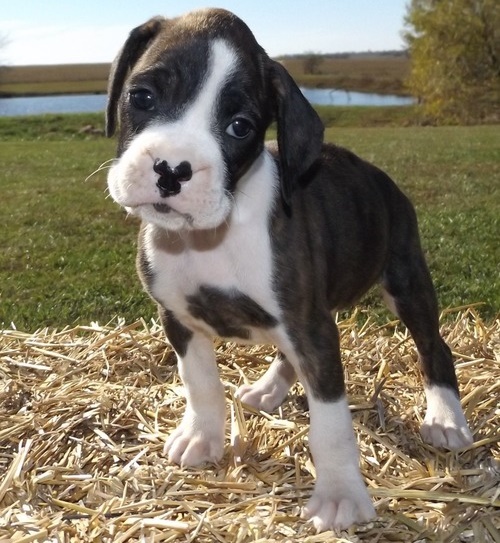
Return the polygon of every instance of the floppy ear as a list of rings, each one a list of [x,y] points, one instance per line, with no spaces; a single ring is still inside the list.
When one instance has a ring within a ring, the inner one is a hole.
[[[151,19],[142,25],[137,27],[131,31],[127,40],[114,61],[111,68],[108,85],[108,97],[106,115],[106,134],[109,138],[115,133],[118,104],[125,80],[129,72],[140,58],[153,38],[157,35],[165,19],[162,17],[156,17]]]
[[[272,61],[271,72],[271,80],[276,102],[276,115],[278,134],[278,141],[280,160],[281,194],[285,205],[290,205],[291,195],[301,176],[305,174],[319,156],[323,141],[324,126],[319,116],[303,95],[293,79],[280,63]]]

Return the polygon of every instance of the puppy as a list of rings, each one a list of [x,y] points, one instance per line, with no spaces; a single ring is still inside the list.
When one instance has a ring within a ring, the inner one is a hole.
[[[297,377],[305,387],[310,411],[309,443],[317,474],[314,491],[302,514],[320,530],[341,529],[373,518],[374,509],[360,474],[357,448],[344,385],[338,332],[331,313],[352,304],[376,282],[380,282],[389,305],[410,330],[420,354],[428,409],[421,430],[424,439],[435,446],[455,449],[467,446],[473,441],[461,408],[451,352],[439,334],[436,297],[420,245],[415,214],[411,204],[386,174],[343,148],[323,143],[323,124],[282,65],[270,59],[241,20],[225,10],[207,9],[174,19],[154,18],[133,30],[114,63],[110,79],[106,130],[110,137],[119,125],[118,157],[108,174],[109,193],[117,203],[142,219],[137,266],[145,288],[157,303],[165,332],[177,355],[179,371],[187,392],[184,418],[166,444],[169,460],[187,467],[220,460],[224,449],[225,399],[213,350],[213,335],[240,342],[276,344],[280,353],[262,378],[239,389],[240,400],[260,410],[271,411],[281,404]],[[264,143],[266,131],[273,121],[277,121],[277,143]]]

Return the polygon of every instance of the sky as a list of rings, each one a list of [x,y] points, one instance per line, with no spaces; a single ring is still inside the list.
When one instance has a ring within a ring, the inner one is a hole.
[[[260,43],[271,56],[309,52],[322,53],[398,50],[405,48],[401,33],[407,0],[142,0],[13,0],[1,2],[0,35],[3,42],[0,48],[0,65],[19,65],[111,62],[125,40],[130,30],[156,15],[171,17],[202,7],[222,7],[232,11],[247,23]]]

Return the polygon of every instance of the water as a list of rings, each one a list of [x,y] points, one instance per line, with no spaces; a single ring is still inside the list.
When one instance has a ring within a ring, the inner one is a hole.
[[[0,116],[12,116],[33,115],[49,113],[84,113],[104,111],[107,98],[106,95],[86,94],[82,95],[56,95],[29,97],[0,98]]]
[[[310,103],[314,105],[357,106],[397,106],[410,105],[415,103],[414,98],[394,95],[384,95],[371,93],[355,92],[331,89],[321,89],[301,88],[301,90]]]
[[[86,94],[88,95],[63,95],[28,97],[0,98],[0,116],[11,116],[34,115],[48,113],[79,113],[104,111],[106,103],[106,95]],[[389,106],[408,105],[414,103],[414,99],[410,97],[344,91],[331,89],[315,89],[301,88],[302,92],[313,105],[333,105],[338,106],[347,105],[370,106]]]

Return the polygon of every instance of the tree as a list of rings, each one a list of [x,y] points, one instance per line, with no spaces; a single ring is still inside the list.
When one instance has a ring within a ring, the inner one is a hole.
[[[6,37],[1,34],[0,35],[0,50],[8,45],[9,41]]]
[[[9,41],[6,37],[1,34],[0,35],[0,51],[6,47],[8,45]],[[3,64],[3,60],[0,56],[0,70]]]
[[[476,122],[489,117],[498,119],[500,112],[500,2],[496,0],[411,0],[405,20],[407,28],[404,37],[408,44],[412,66],[408,84],[409,88],[422,104],[425,113],[439,122]]]
[[[309,52],[304,55],[303,66],[304,74],[312,75],[316,75],[321,73],[320,66],[323,62],[323,58],[319,53]]]

